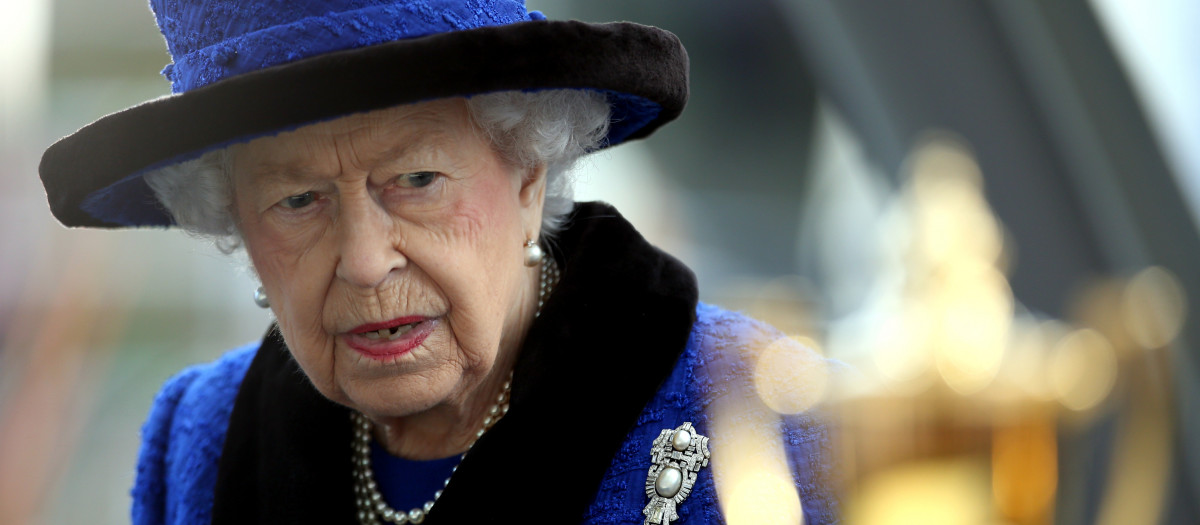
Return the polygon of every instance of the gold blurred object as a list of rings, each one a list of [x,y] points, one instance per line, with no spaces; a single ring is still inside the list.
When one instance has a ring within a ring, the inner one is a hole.
[[[999,514],[1015,523],[1049,523],[1058,480],[1057,461],[1057,436],[1054,419],[1047,417],[1033,417],[1019,424],[996,427],[993,432],[991,466],[993,499]]]
[[[896,465],[877,473],[865,482],[859,496],[847,502],[845,512],[846,522],[876,525],[951,525],[992,523],[989,517],[987,464],[967,458],[932,459]]]
[[[1029,463],[1056,456],[1054,440],[1023,429],[1045,429],[1046,397],[1032,395],[1041,385],[1028,386],[1020,374],[1039,369],[1042,333],[1014,320],[1015,301],[1004,273],[1007,265],[1002,228],[991,212],[982,193],[982,175],[967,149],[958,141],[940,135],[924,143],[910,158],[911,181],[898,197],[909,241],[901,257],[903,284],[864,308],[880,310],[885,334],[869,350],[882,384],[866,390],[869,394],[839,402],[842,462],[847,468],[846,523],[859,525],[926,524],[1048,523],[1056,480],[1054,471],[1025,469]],[[1006,363],[1007,353],[1020,342],[1026,363]]]
[[[951,135],[934,134],[914,151],[908,162],[911,173],[884,228],[901,238],[888,260],[896,261],[852,326],[872,332],[868,336],[831,341],[829,355],[852,357],[869,374],[853,389],[831,388],[854,394],[833,399],[839,419],[839,465],[843,468],[846,523],[850,525],[959,524],[1047,525],[1054,522],[1059,485],[1068,474],[1058,471],[1060,426],[1078,431],[1128,402],[1137,414],[1120,418],[1107,491],[1099,513],[1100,524],[1151,523],[1160,513],[1171,455],[1169,389],[1151,379],[1155,360],[1151,351],[1169,346],[1181,330],[1187,304],[1177,278],[1164,268],[1150,267],[1128,279],[1106,278],[1085,289],[1074,306],[1075,323],[1038,319],[1022,312],[1005,277],[1011,258],[1003,228],[983,198],[982,174],[964,143]]]
[[[935,349],[938,371],[947,385],[960,394],[970,394],[980,391],[989,384],[999,371],[1013,317],[1013,302],[1012,293],[1004,276],[994,268],[979,261],[964,261],[943,271],[943,279],[928,291],[928,300],[938,310],[941,323],[932,342]]]
[[[839,407],[839,461],[847,484],[844,494],[846,523],[852,525],[923,524],[980,524],[1047,525],[1052,522],[1058,478],[1054,406],[1048,402],[1004,403],[927,393],[916,397],[875,397],[844,401]]]
[[[1063,483],[1084,483],[1070,467],[1073,455],[1058,445],[1080,439],[1096,421],[1115,422],[1116,446],[1111,450],[1104,497],[1097,510],[1097,524],[1154,523],[1160,515],[1173,451],[1171,402],[1165,350],[1179,335],[1188,309],[1179,279],[1163,267],[1148,267],[1129,278],[1107,277],[1085,286],[1070,307],[1070,321],[1044,318],[1028,312],[1017,302],[1006,275],[1013,258],[1007,235],[983,195],[983,176],[964,142],[947,134],[933,134],[914,151],[907,164],[911,174],[881,219],[880,270],[858,310],[828,323],[828,339],[819,338],[804,279],[791,277],[741,286],[748,312],[799,335],[776,340],[755,351],[742,366],[753,366],[753,394],[733,390],[714,404],[714,473],[722,506],[731,523],[798,523],[802,507],[784,465],[778,417],[816,411],[836,417],[832,439],[839,476],[835,481],[847,525],[953,524],[1048,525],[1056,520],[1056,503],[1079,500]],[[834,374],[822,354],[851,362],[860,374]]]
[[[1117,375],[1117,361],[1115,351],[1104,336],[1094,330],[1088,329],[1080,329],[1070,334],[1057,344],[1052,352],[1048,370],[1051,385],[1059,401],[1070,410],[1083,411],[1096,407],[1106,398],[1114,386]]]
[[[965,259],[995,265],[1003,261],[1003,234],[998,222],[990,211],[982,192],[982,174],[964,143],[960,140],[948,135],[931,135],[914,153],[910,160],[912,174],[909,190],[912,205],[909,209],[914,225],[914,246],[910,254],[916,267],[932,267],[955,264]]]

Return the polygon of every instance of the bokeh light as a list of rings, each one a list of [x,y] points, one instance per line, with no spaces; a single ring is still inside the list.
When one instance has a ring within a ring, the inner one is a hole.
[[[991,265],[1000,260],[1003,246],[1003,235],[982,193],[982,176],[971,154],[961,140],[944,133],[932,133],[916,149],[910,160],[912,176],[913,213],[916,244],[912,253],[919,260],[918,264],[934,267],[945,264],[952,265],[964,259],[982,261]]]
[[[772,410],[781,414],[799,414],[812,408],[823,400],[831,382],[829,364],[822,356],[804,344],[804,339],[778,338],[759,353],[754,372],[754,384],[759,397]]]
[[[914,389],[927,385],[928,372],[933,367],[934,357],[930,341],[934,321],[927,305],[918,301],[907,299],[899,310],[888,315],[881,315],[873,319],[873,339],[872,355],[874,363],[882,376],[893,383],[913,385]]]
[[[1122,304],[1122,311],[1126,327],[1135,342],[1145,349],[1154,349],[1164,347],[1174,340],[1181,328],[1187,309],[1186,299],[1178,279],[1166,269],[1155,266],[1143,270],[1132,278],[1126,288]]]
[[[1080,329],[1070,333],[1054,346],[1048,369],[1049,380],[1059,401],[1067,408],[1077,411],[1085,411],[1098,405],[1106,398],[1112,389],[1117,377],[1117,361],[1115,351],[1106,339],[1097,331],[1089,329]]]
[[[801,503],[790,474],[777,468],[758,472],[741,471],[737,477],[727,481],[731,486],[722,498],[728,502],[722,507],[727,525],[768,525],[772,524],[789,525],[804,523]]]
[[[793,480],[784,446],[780,416],[765,404],[755,392],[756,385],[735,382],[719,395],[708,408],[711,415],[710,438],[713,445],[710,465],[722,511],[728,523],[732,525],[771,524],[793,524],[802,522],[802,507],[799,494]],[[755,352],[768,357],[768,365],[777,359],[793,363],[797,354],[816,355],[792,341],[783,339]],[[745,365],[734,358],[729,362],[710,362],[711,367],[740,369]],[[779,387],[786,393],[791,391],[786,387]]]
[[[1013,304],[1012,294],[1003,275],[991,267],[980,264],[960,264],[948,270],[934,300],[942,313],[937,348],[937,367],[947,385],[962,394],[971,394],[984,388],[998,372],[1007,342],[1008,333],[1012,318]]]
[[[987,462],[968,458],[955,458],[920,461],[900,464],[873,474],[862,482],[860,492],[845,505],[846,522],[858,525],[955,525],[996,523],[990,518],[992,506]]]
[[[1050,388],[1045,368],[1046,357],[1053,343],[1057,342],[1067,330],[1061,323],[1050,321],[1039,322],[1028,317],[1015,318],[1011,328],[1002,366],[997,378],[998,386],[1008,390],[996,392],[999,397],[1010,401],[1039,403],[1055,400],[1055,394]]]

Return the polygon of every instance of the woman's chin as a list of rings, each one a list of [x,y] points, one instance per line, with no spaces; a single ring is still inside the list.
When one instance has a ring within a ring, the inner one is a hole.
[[[356,384],[354,388],[345,390],[343,404],[366,415],[377,422],[388,419],[406,417],[425,412],[442,403],[449,394],[448,388],[438,383],[429,383],[422,377],[416,376],[413,381],[406,381],[402,378],[398,381],[387,382],[378,379]]]

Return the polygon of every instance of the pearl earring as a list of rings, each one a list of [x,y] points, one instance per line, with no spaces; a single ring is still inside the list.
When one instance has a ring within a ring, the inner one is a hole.
[[[256,305],[260,307],[265,309],[270,307],[270,303],[268,298],[263,288],[260,285],[255,291],[253,295],[253,299]]]
[[[528,267],[534,267],[540,264],[543,257],[543,251],[535,240],[526,240],[524,244],[524,264]]]

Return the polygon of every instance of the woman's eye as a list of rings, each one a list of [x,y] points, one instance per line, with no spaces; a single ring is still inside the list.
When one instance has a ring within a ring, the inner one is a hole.
[[[313,192],[306,192],[301,194],[290,196],[282,200],[280,203],[283,207],[291,209],[298,209],[307,206],[317,199]]]
[[[415,188],[421,188],[427,186],[435,180],[437,175],[435,172],[425,171],[404,174],[397,178],[397,185],[404,187]]]

